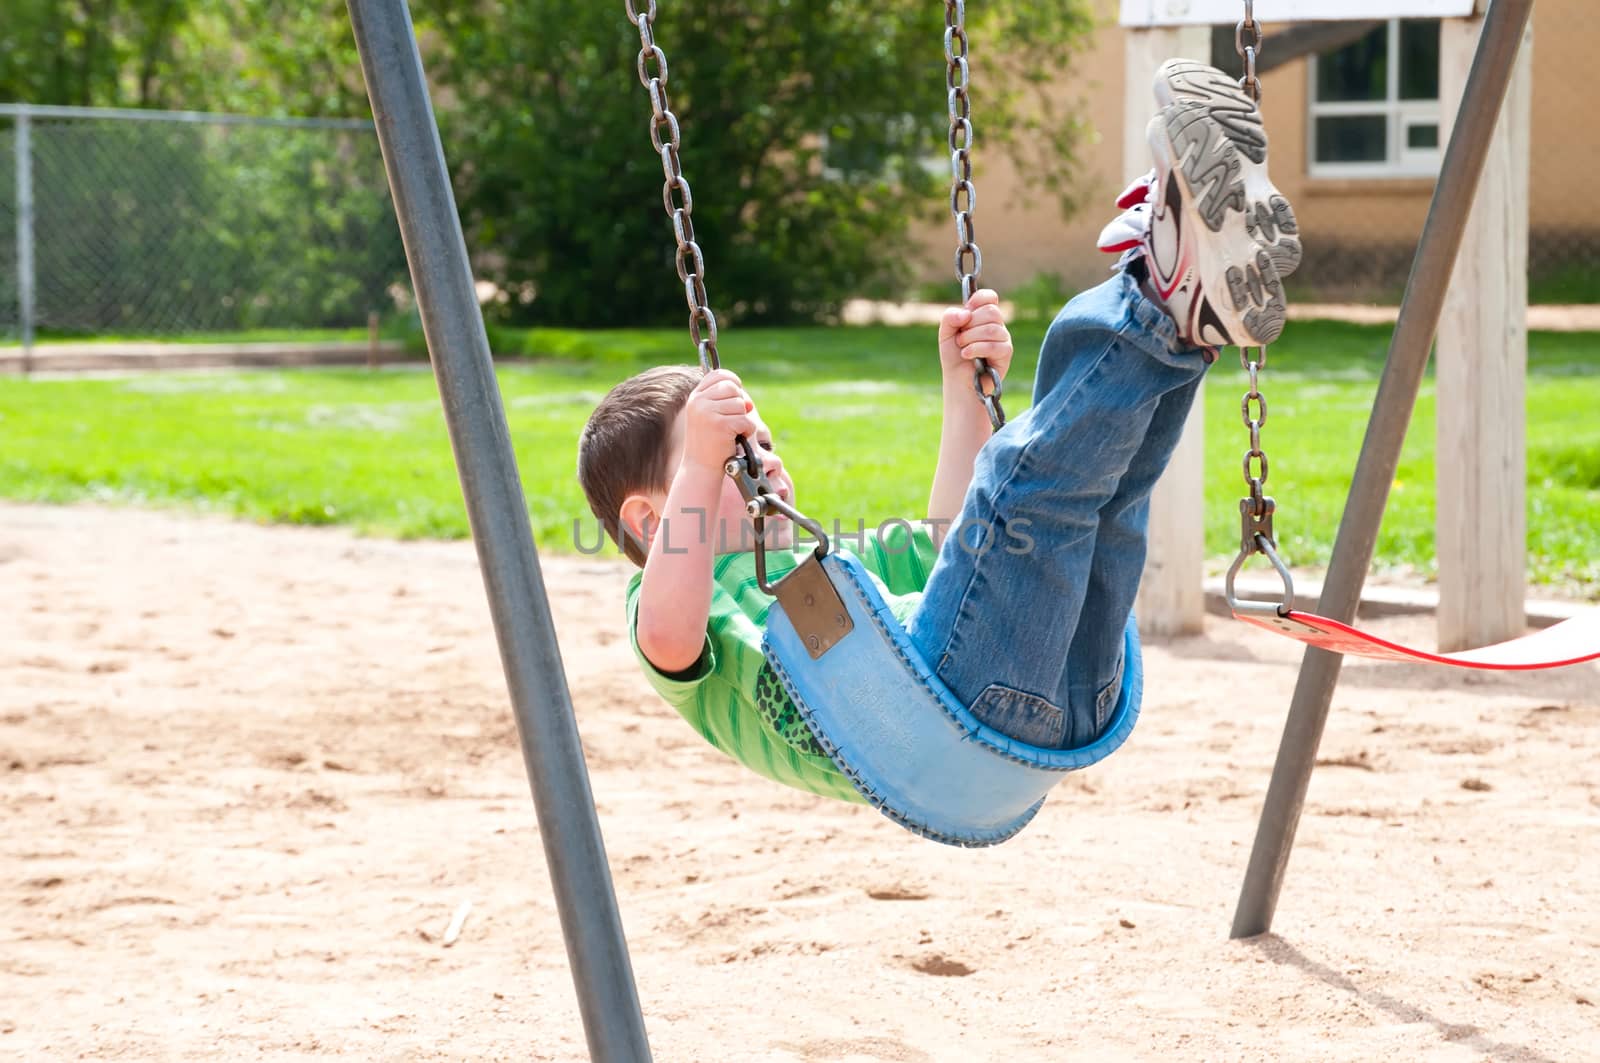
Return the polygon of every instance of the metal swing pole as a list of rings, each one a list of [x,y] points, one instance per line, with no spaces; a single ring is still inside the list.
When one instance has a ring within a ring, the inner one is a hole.
[[[480,563],[512,701],[591,1058],[606,1061],[650,1060],[650,1051],[560,654],[454,199],[406,0],[347,0],[352,23]]]
[[[1319,612],[1346,623],[1353,621],[1412,413],[1438,327],[1454,266],[1533,5],[1533,0],[1494,0],[1489,7],[1429,213],[1418,248],[1330,564]],[[1305,654],[1234,918],[1230,937],[1242,939],[1269,931],[1343,660],[1340,654],[1313,648]]]

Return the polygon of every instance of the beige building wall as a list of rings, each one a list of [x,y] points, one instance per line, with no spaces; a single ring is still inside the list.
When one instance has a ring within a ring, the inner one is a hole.
[[[1111,201],[1135,174],[1122,174],[1124,31],[1116,25],[1116,2],[1097,0],[1102,22],[1091,47],[1055,89],[1056,103],[1076,106],[1092,130],[1081,163],[1082,206],[1074,216],[1065,219],[1050,196],[1025,186],[1011,160],[984,142],[983,67],[1004,45],[974,41],[974,115],[978,138],[974,161],[979,200],[975,223],[985,262],[984,282],[1004,290],[1048,271],[1060,274],[1071,288],[1088,286],[1103,278],[1112,260],[1093,249],[1100,228],[1117,212]],[[1589,0],[1541,0],[1535,7],[1535,48],[1531,226],[1537,232],[1600,234],[1600,198],[1583,193],[1585,176],[1600,171],[1600,111],[1582,87],[1581,74],[1600,52],[1600,13]],[[1308,173],[1308,64],[1301,60],[1264,77],[1265,114],[1271,136],[1273,181],[1294,201],[1307,245],[1394,243],[1397,255],[1407,255],[1422,227],[1434,188],[1432,179],[1312,179]],[[953,278],[954,227],[948,217],[918,234],[929,279]]]
[[[1117,0],[1095,0],[1102,25],[1091,44],[1052,91],[1054,103],[1083,115],[1090,128],[1080,156],[1081,208],[1072,218],[1064,218],[1051,194],[1026,186],[1012,161],[985,136],[984,67],[1004,61],[1004,42],[972,40],[973,121],[975,125],[974,176],[978,191],[976,232],[984,257],[983,283],[1003,290],[1046,272],[1060,273],[1072,287],[1084,287],[1104,277],[1113,260],[1095,251],[1095,240],[1105,222],[1116,212],[1110,203],[1128,182],[1121,173],[1123,48],[1122,32],[1116,24]],[[919,235],[928,279],[954,279],[955,228],[947,215]]]
[[[1600,7],[1591,0],[1538,0],[1534,7],[1532,165],[1531,204],[1532,224],[1535,231],[1574,229],[1590,233],[1600,231],[1600,200],[1586,192],[1587,179],[1600,165],[1600,108],[1587,90],[1586,72],[1600,60]]]

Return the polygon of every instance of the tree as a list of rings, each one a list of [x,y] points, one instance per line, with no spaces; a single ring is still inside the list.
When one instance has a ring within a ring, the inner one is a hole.
[[[840,0],[664,0],[656,30],[668,56],[671,103],[682,123],[684,158],[713,306],[723,320],[779,321],[827,317],[848,294],[892,290],[909,272],[906,239],[912,218],[941,210],[948,186],[941,5],[922,0],[878,4]],[[649,103],[634,71],[639,41],[618,0],[581,4],[544,0],[411,0],[479,272],[509,296],[498,312],[510,320],[590,325],[674,321],[685,313],[661,200],[662,166],[648,144]],[[0,28],[0,101],[233,111],[261,115],[367,116],[368,108],[344,4],[295,0],[8,0]],[[987,0],[967,14],[973,37],[978,176],[996,148],[1023,158],[1042,189],[1067,201],[1080,124],[1052,108],[1051,85],[1087,36],[1089,0]]]
[[[369,111],[344,3],[307,4],[294,0],[6,0],[6,14],[0,21],[0,101],[63,105],[238,111],[261,115],[366,116]]]
[[[884,288],[906,275],[906,237],[912,217],[940,208],[948,182],[941,6],[929,3],[796,2],[792,0],[697,0],[662,3],[655,33],[668,58],[670,101],[682,124],[684,169],[694,192],[695,220],[713,306],[723,318],[776,321],[827,317],[847,295]],[[640,41],[618,2],[576,5],[549,0],[514,3],[417,0],[462,212],[480,254],[478,269],[509,295],[500,312],[510,320],[595,325],[671,320],[684,313],[682,291],[672,274],[672,240],[661,206],[662,170],[648,139],[649,104],[634,70]],[[1070,187],[1070,156],[1081,126],[1051,110],[1047,88],[1087,35],[1091,23],[1083,0],[1037,5],[1025,0],[996,0],[967,15],[974,40],[974,94],[979,135],[1031,161],[1043,186],[1060,195]]]
[[[0,23],[0,100],[83,106],[162,106],[164,79],[172,68],[173,45],[191,7],[189,0],[7,0],[7,11]]]
[[[194,11],[181,30],[177,47],[180,56],[181,92],[191,107],[262,115],[328,117],[371,117],[347,9],[342,0],[307,4],[304,0],[187,0]]]

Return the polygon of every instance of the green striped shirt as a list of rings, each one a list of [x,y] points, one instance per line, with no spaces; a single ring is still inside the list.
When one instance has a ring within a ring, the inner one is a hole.
[[[762,641],[772,598],[760,590],[754,570],[754,553],[723,554],[714,559],[714,586],[705,645],[698,663],[687,672],[669,676],[656,669],[638,648],[637,619],[642,573],[635,574],[627,588],[627,618],[633,650],[652,687],[715,747],[765,777],[810,793],[857,802],[862,798],[816,742],[762,654]],[[928,532],[897,521],[885,527],[881,536],[869,532],[860,558],[896,617],[905,623],[915,609],[937,554]],[[796,550],[768,552],[768,579],[776,583],[812,550],[809,545]]]

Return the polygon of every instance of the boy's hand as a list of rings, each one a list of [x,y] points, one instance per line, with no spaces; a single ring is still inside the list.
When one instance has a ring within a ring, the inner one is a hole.
[[[993,289],[982,289],[975,292],[965,308],[953,307],[944,311],[939,328],[939,347],[942,370],[947,377],[954,372],[972,373],[972,360],[982,357],[1003,381],[1013,357],[1013,343],[1001,311],[998,294]]]
[[[686,437],[682,463],[714,471],[720,476],[726,463],[736,452],[736,440],[739,435],[755,436],[758,428],[753,416],[754,404],[735,374],[725,369],[719,369],[707,374],[691,393],[686,404]]]

